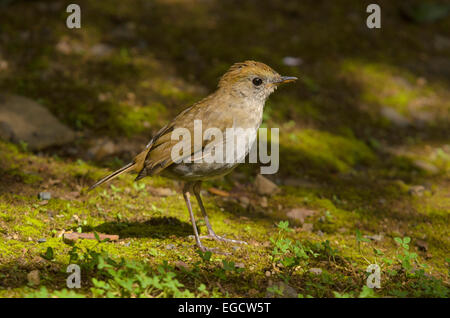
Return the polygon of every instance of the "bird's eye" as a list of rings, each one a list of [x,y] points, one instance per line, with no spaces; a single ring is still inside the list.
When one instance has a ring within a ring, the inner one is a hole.
[[[262,80],[261,78],[254,78],[252,81],[255,86],[257,86],[261,85],[263,81]]]

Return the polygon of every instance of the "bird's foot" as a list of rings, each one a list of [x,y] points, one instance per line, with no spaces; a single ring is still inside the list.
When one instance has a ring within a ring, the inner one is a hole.
[[[248,244],[247,242],[238,240],[230,239],[220,236],[214,233],[212,234],[207,235],[203,236],[200,236],[200,239],[212,239],[218,241],[226,242],[236,244],[243,244],[247,245]]]

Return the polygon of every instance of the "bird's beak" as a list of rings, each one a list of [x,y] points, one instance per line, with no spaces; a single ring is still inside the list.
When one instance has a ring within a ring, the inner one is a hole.
[[[282,84],[296,81],[299,78],[295,77],[286,76],[282,76],[278,78],[272,83],[277,84]]]

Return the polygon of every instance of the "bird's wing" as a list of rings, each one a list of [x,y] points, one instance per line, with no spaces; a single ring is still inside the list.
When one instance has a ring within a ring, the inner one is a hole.
[[[135,159],[139,172],[136,181],[144,177],[158,174],[163,170],[174,163],[172,156],[172,148],[181,141],[179,140],[172,140],[172,132],[178,128],[184,128],[188,130],[191,138],[189,147],[190,153],[184,154],[181,159],[192,156],[197,152],[205,147],[210,141],[201,140],[201,149],[195,149],[194,144],[194,120],[202,120],[202,132],[211,127],[216,127],[224,131],[226,127],[232,127],[233,121],[232,115],[228,113],[219,112],[213,102],[213,96],[211,95],[190,107],[181,113],[169,124],[159,131],[149,143],[144,151],[139,154]]]

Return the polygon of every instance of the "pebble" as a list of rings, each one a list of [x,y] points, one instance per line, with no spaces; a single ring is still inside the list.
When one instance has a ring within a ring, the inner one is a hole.
[[[435,166],[432,164],[422,160],[416,160],[412,163],[414,163],[414,165],[422,170],[431,174],[435,174],[439,172],[439,169]]]
[[[310,268],[309,271],[310,272],[316,275],[318,275],[322,274],[322,269],[318,268]]]
[[[287,212],[287,217],[293,220],[296,220],[301,222],[302,223],[306,220],[304,219],[315,214],[317,212],[316,211],[304,208],[294,208]]]
[[[303,231],[308,232],[312,232],[314,227],[313,223],[303,223],[302,228]]]
[[[398,112],[394,109],[389,107],[383,107],[381,110],[381,115],[395,125],[399,127],[406,127],[410,125],[410,120]]]
[[[41,238],[36,241],[39,243],[45,243],[47,240],[45,238]]]
[[[375,235],[365,235],[365,238],[367,238],[374,241],[382,241],[383,239],[383,235],[379,234]]]
[[[260,203],[261,207],[266,208],[268,207],[268,202],[267,197],[263,196],[261,199]]]
[[[175,249],[176,248],[174,244],[169,244],[164,247],[168,250]]]
[[[282,292],[282,296],[277,295],[271,292],[267,292],[266,295],[266,297],[273,297],[292,298],[297,298],[298,294],[298,292],[291,286],[281,281],[280,282],[276,282],[271,286],[275,287],[276,286]]]
[[[271,195],[280,192],[280,188],[274,183],[270,180],[259,174],[256,178],[254,184],[257,193],[261,195]]]
[[[38,194],[38,198],[41,200],[50,200],[51,198],[51,193],[49,192],[41,192]]]
[[[40,281],[40,274],[39,270],[33,270],[27,274],[27,278],[28,282],[32,285],[39,285]]]
[[[248,198],[244,196],[240,197],[239,196],[239,200],[242,207],[247,208],[249,206],[250,202],[249,198]]]
[[[421,185],[417,185],[415,186],[411,186],[409,190],[408,191],[409,194],[413,196],[421,196],[423,195],[425,191],[425,187]]]
[[[419,249],[420,250],[426,252],[428,250],[428,246],[427,242],[426,242],[422,240],[418,240],[417,239],[416,244]]]
[[[302,64],[303,62],[303,60],[302,59],[298,57],[287,56],[283,58],[283,64],[289,66],[298,66]]]

